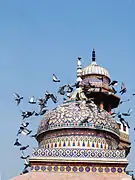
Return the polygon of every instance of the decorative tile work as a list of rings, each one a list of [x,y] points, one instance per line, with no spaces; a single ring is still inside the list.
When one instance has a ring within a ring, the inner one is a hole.
[[[46,138],[45,136],[44,138],[40,143],[40,148],[46,148],[63,147],[67,148],[72,147],[80,147],[95,148],[110,149],[108,148],[112,149],[112,142],[114,142],[113,145],[113,148],[117,146],[116,145],[114,147],[114,143],[115,144],[117,143],[115,139],[113,139],[110,135],[110,139],[106,141],[106,139],[102,137],[96,137],[96,134],[95,136],[91,135],[87,136],[74,136],[70,135],[70,136],[54,137]]]
[[[92,149],[72,148],[60,148],[44,149],[40,149],[36,148],[38,149],[33,149],[34,151],[32,155],[32,157],[52,157],[56,158],[58,157],[66,159],[68,158],[72,159],[79,158],[104,158],[117,159],[121,159],[125,158],[125,150],[110,150],[96,149]]]
[[[86,105],[86,103],[82,101],[77,101],[79,102],[69,102],[61,105],[51,111],[48,111],[45,115],[43,119],[41,121],[40,126],[38,130],[38,134],[40,134],[43,132],[54,129],[71,128],[75,128],[73,127],[80,128],[95,128],[107,130],[112,130],[110,131],[117,133],[115,134],[119,134],[119,131],[118,126],[114,119],[113,118],[108,112],[104,110],[101,112],[99,112],[99,108],[93,103],[95,102],[87,103]],[[87,123],[81,123],[86,120],[87,120]]]
[[[91,172],[106,173],[104,172],[109,173],[124,173],[125,171],[126,170],[122,167],[108,167],[92,166],[69,166],[71,165],[67,166],[54,166],[40,165],[36,166],[38,165],[34,165],[32,166],[31,167],[31,171],[42,172],[40,171],[47,172]]]

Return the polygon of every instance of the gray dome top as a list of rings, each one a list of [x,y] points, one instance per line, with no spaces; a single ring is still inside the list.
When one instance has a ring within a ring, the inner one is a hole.
[[[103,110],[100,112],[99,113],[99,108],[93,103],[95,102],[86,103],[86,101],[70,101],[60,105],[51,111],[48,111],[45,115],[41,121],[40,125],[38,129],[37,135],[50,130],[66,128],[90,128],[106,130],[111,131],[116,134],[119,135],[119,131],[118,126],[115,120],[114,119],[107,111]]]

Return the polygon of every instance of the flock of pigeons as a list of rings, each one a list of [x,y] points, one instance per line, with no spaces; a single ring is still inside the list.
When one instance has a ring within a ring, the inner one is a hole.
[[[22,121],[21,126],[20,126],[16,136],[17,137],[14,143],[14,147],[15,146],[20,148],[21,156],[20,158],[24,160],[24,168],[21,174],[24,174],[29,172],[30,171],[28,169],[30,165],[29,160],[29,155],[25,156],[24,151],[26,151],[29,146],[30,145],[27,145],[23,146],[20,142],[18,137],[20,136],[18,135],[23,135],[28,136],[29,134],[31,138],[32,137],[36,137],[37,134],[30,135],[33,131],[28,129],[29,123],[27,119],[31,117],[32,116],[41,116],[45,114],[48,110],[47,109],[47,103],[50,98],[54,104],[58,102],[57,97],[52,93],[48,93],[50,92],[46,91],[44,97],[42,98],[38,98],[37,101],[33,95],[28,102],[28,103],[32,105],[37,104],[38,104],[40,108],[39,112],[31,111],[22,111],[21,109],[21,113]],[[70,97],[72,90],[73,92],[74,87],[77,87],[78,85],[78,83],[74,84],[76,85],[71,86],[68,84],[69,85],[64,85],[59,88],[58,93],[63,96],[65,95],[67,96],[62,99],[65,100],[66,100],[66,97]],[[24,98],[17,93],[13,93],[15,101],[17,106],[19,106],[19,105]],[[53,82],[60,82],[60,79],[57,78],[55,74],[53,74]]]
[[[40,108],[39,112],[31,111],[21,111],[22,121],[21,125],[17,133],[17,137],[13,146],[20,147],[21,156],[20,158],[24,160],[24,168],[21,174],[24,174],[29,172],[28,168],[29,168],[30,165],[29,160],[29,155],[25,156],[24,151],[26,151],[29,146],[29,145],[22,146],[22,145],[19,141],[18,136],[22,134],[23,135],[27,136],[31,134],[32,132],[33,131],[28,129],[29,123],[27,120],[29,117],[34,116],[41,116],[45,114],[48,110],[47,109],[47,103],[49,99],[51,99],[53,103],[57,103],[58,101],[57,97],[52,93],[49,93],[47,90],[43,98],[39,98],[36,100],[34,96],[31,97],[28,103],[32,105],[37,104],[38,104]],[[78,82],[73,85],[66,84],[59,87],[58,94],[62,95],[63,96],[63,100],[67,100],[65,99],[71,97],[71,94],[75,88],[79,87],[79,82]],[[117,116],[120,122],[127,125],[129,129],[130,127],[128,123],[123,117],[124,116],[130,116],[132,111],[131,107],[126,113],[122,113],[122,115],[119,111],[118,113],[112,112],[111,116],[115,117]],[[20,104],[23,99],[24,98],[17,93],[14,93],[15,101],[17,106]],[[118,84],[118,81],[112,81],[109,85],[112,89],[114,94],[118,93],[117,92],[114,87],[115,86]],[[122,89],[118,92],[122,95],[127,92],[127,89],[124,83],[122,83],[121,88]],[[55,82],[59,84],[60,80],[54,73],[52,78],[54,83]],[[125,102],[130,101],[132,97],[128,99],[121,101],[120,104],[124,103]],[[90,83],[89,82],[90,87],[94,87],[95,86]],[[99,79],[103,81],[103,77],[99,77]],[[36,134],[32,135],[30,136],[32,137],[36,137]],[[79,100],[79,97],[77,97],[75,98]],[[132,94],[132,96],[135,96],[135,94]]]

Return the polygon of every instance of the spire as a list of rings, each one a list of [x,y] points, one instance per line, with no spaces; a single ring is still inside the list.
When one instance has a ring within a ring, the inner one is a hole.
[[[81,78],[82,72],[82,68],[81,61],[81,57],[78,57],[77,66],[77,77],[76,81],[79,82],[83,81],[82,80]]]
[[[95,62],[96,61],[95,52],[94,48],[93,47],[92,56],[92,62]]]

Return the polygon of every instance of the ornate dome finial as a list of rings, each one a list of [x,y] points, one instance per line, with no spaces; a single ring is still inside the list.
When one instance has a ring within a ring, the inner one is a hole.
[[[75,81],[80,82],[83,80],[81,79],[82,71],[81,58],[82,57],[78,57],[77,66],[77,80]]]
[[[95,49],[93,47],[92,54],[92,62],[95,62],[96,60],[95,53]]]

